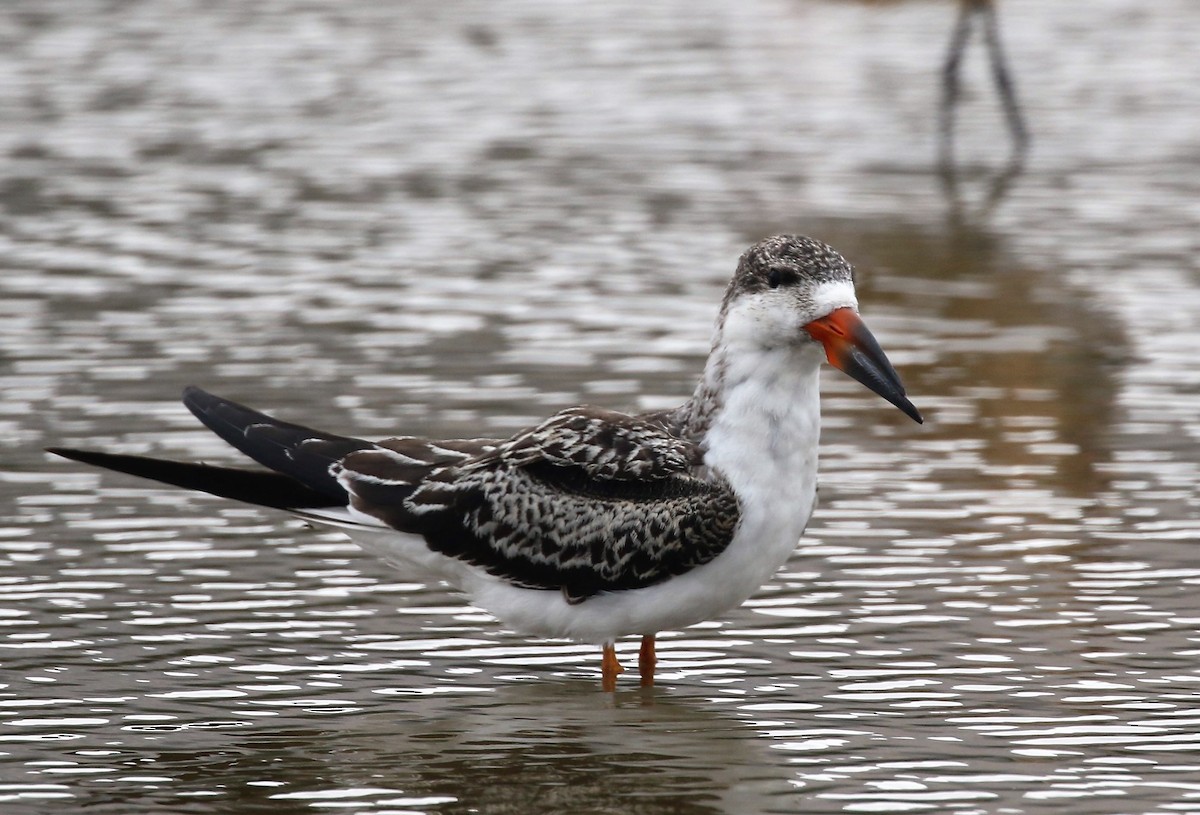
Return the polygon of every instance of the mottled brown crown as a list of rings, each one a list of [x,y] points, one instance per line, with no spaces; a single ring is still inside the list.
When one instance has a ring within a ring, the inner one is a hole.
[[[853,268],[839,253],[824,243],[805,236],[781,235],[764,239],[750,247],[740,258],[735,275],[725,297],[726,303],[738,294],[759,292],[781,287],[808,286],[841,280],[853,281]]]

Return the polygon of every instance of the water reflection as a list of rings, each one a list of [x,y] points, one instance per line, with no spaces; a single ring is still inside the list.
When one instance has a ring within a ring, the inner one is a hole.
[[[384,694],[367,711],[313,710],[307,721],[324,720],[319,729],[296,722],[280,729],[229,716],[179,725],[136,724],[124,726],[124,749],[113,751],[74,745],[69,759],[42,772],[51,779],[69,774],[88,780],[72,789],[75,804],[101,809],[136,796],[143,806],[172,808],[196,796],[209,799],[204,806],[241,811],[303,811],[348,802],[359,811],[394,811],[395,807],[457,811],[683,811],[687,812],[766,811],[767,791],[739,782],[768,761],[767,746],[752,729],[698,699],[673,700],[625,690],[601,705],[592,690],[576,683],[528,682],[485,687],[445,686],[443,694],[419,690]],[[43,719],[40,724],[58,727],[96,725],[79,719]]]
[[[823,220],[819,229],[833,241],[856,247],[863,303],[891,306],[896,312],[878,317],[896,337],[888,340],[901,360],[912,393],[936,394],[929,403],[937,418],[907,448],[931,453],[928,465],[950,471],[938,479],[949,485],[960,477],[996,479],[998,489],[1013,495],[1026,490],[1043,490],[1076,498],[1074,518],[1111,484],[1097,465],[1112,459],[1110,428],[1114,422],[1119,366],[1132,355],[1120,327],[1097,316],[1092,302],[1051,270],[1034,268],[1012,257],[988,227],[969,228],[960,222],[937,228],[909,222],[871,223]],[[824,386],[835,394],[845,390],[834,380]]]
[[[975,170],[961,168],[953,164],[943,164],[937,172],[949,209],[947,228],[953,238],[963,237],[970,241],[980,229],[984,229],[999,206],[1009,194],[1026,169],[1024,155],[1019,155],[997,169]]]

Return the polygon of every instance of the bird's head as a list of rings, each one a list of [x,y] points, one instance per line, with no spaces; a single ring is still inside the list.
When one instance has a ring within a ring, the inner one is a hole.
[[[752,246],[742,256],[723,303],[721,313],[722,339],[730,344],[748,345],[763,349],[810,346],[822,351],[829,363],[863,384],[919,423],[924,421],[916,407],[908,400],[898,374],[858,314],[852,267],[842,256],[827,245],[807,237],[786,235],[768,238]]]

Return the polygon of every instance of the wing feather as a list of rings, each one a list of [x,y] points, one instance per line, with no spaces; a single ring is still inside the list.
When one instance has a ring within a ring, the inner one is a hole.
[[[355,508],[399,530],[423,535],[432,550],[466,561],[528,588],[562,590],[571,602],[580,602],[599,592],[644,587],[689,570],[716,557],[731,541],[739,518],[737,499],[724,483],[694,476],[703,454],[693,442],[674,435],[657,421],[593,408],[571,408],[505,441],[480,441],[469,445],[411,440],[379,450],[353,452],[340,463],[338,477]]]

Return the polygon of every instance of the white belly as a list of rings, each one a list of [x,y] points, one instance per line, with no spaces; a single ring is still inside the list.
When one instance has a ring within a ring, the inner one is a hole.
[[[476,605],[488,610],[516,631],[547,637],[562,637],[589,642],[605,642],[627,635],[680,629],[716,617],[740,605],[779,570],[795,548],[812,507],[811,495],[807,501],[798,501],[787,517],[743,522],[729,547],[713,561],[646,588],[601,593],[573,606],[565,602],[560,592],[519,589],[487,575],[474,575],[465,587]]]
[[[646,588],[600,593],[579,604],[568,604],[560,591],[523,589],[452,558],[432,552],[421,538],[389,531],[356,530],[351,534],[356,543],[414,579],[444,581],[463,591],[472,605],[487,611],[518,633],[599,643],[627,635],[679,629],[716,617],[742,604],[784,564],[795,547],[813,506],[811,497],[798,496],[788,511],[758,518],[744,518],[728,548],[715,559],[688,572]]]

